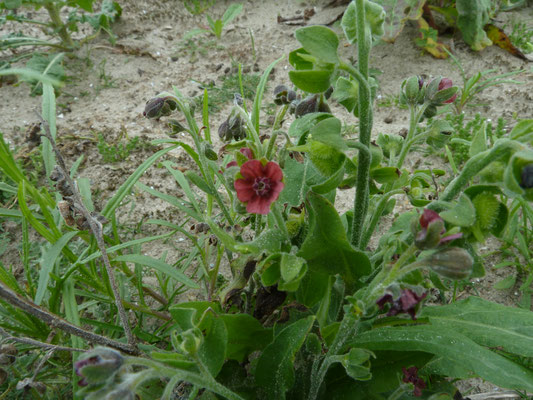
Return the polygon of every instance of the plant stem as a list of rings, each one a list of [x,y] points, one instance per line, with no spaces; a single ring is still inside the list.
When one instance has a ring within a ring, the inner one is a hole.
[[[60,329],[66,332],[82,338],[87,341],[114,348],[122,351],[128,354],[139,354],[138,349],[128,344],[122,343],[94,333],[87,331],[40,307],[16,294],[0,282],[0,297],[9,304],[30,314],[44,322],[51,327]]]
[[[289,240],[289,234],[279,205],[276,201],[273,205],[272,210],[273,215],[276,221],[276,223],[285,240]]]
[[[397,168],[401,168],[406,157],[411,147],[414,142],[412,140],[415,134],[417,125],[423,113],[427,107],[427,105],[422,106],[419,112],[417,112],[417,107],[413,105],[409,106],[410,112],[410,124],[408,133],[403,143],[396,165]]]
[[[368,226],[361,240],[360,247],[365,250],[369,242],[384,211],[389,199],[394,195],[404,193],[403,189],[397,189],[383,194],[379,202]]]
[[[373,120],[371,93],[368,83],[368,67],[371,39],[367,34],[365,27],[365,15],[364,0],[356,0],[356,20],[358,51],[358,65],[360,77],[359,92],[359,140],[362,145],[369,147]],[[363,225],[368,208],[369,174],[371,158],[366,152],[360,152],[358,161],[356,191],[354,203],[354,216],[352,224],[351,244],[356,248],[360,248]],[[363,80],[367,85],[362,84]]]
[[[52,22],[54,28],[57,32],[62,41],[63,45],[70,49],[75,48],[74,43],[67,30],[66,26],[61,19],[58,6],[55,2],[47,2],[44,6],[48,13]]]

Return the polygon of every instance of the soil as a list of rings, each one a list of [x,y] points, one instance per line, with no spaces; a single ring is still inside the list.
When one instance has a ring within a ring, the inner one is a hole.
[[[154,152],[155,147],[138,146],[126,160],[114,163],[105,162],[97,147],[97,135],[102,134],[110,145],[125,139],[139,138],[141,143],[168,138],[167,118],[148,120],[142,115],[146,101],[163,91],[171,91],[173,85],[187,96],[197,96],[203,93],[202,85],[210,83],[220,88],[224,77],[232,74],[236,63],[242,63],[245,74],[259,74],[273,61],[283,56],[270,78],[265,104],[272,102],[272,90],[276,84],[289,84],[287,54],[299,46],[293,35],[299,21],[307,25],[332,22],[345,7],[324,7],[325,1],[244,1],[244,12],[224,29],[221,39],[217,41],[210,35],[197,36],[197,45],[186,45],[185,36],[194,29],[207,26],[205,15],[192,16],[179,1],[123,1],[122,18],[112,27],[117,40],[113,47],[103,34],[82,47],[73,58],[67,57],[64,62],[69,81],[58,98],[57,122],[59,143],[70,164],[83,153],[84,159],[79,169],[79,176],[90,179],[96,209],[100,209],[139,164]],[[392,104],[402,81],[411,75],[444,76],[461,85],[462,81],[459,71],[451,61],[434,59],[415,45],[417,27],[408,23],[394,43],[380,43],[372,51],[371,66],[381,71],[373,133],[400,133],[408,124],[408,113]],[[516,79],[522,81],[522,85],[507,84],[490,88],[476,98],[476,103],[482,105],[467,111],[469,118],[477,112],[495,121],[500,117],[506,118],[509,129],[520,119],[533,117],[533,69],[528,61],[517,58],[494,46],[475,53],[457,36],[444,39],[462,65],[467,76],[490,69],[500,73],[525,69]],[[24,134],[31,124],[38,121],[33,110],[40,110],[41,97],[30,97],[28,85],[5,85],[0,88],[0,131],[15,148],[24,148]],[[136,188],[128,203],[118,210],[119,221],[133,230],[140,222],[149,218],[159,218],[179,222],[181,217],[166,203]],[[492,290],[492,284],[510,271],[490,269],[490,258],[487,265],[487,276],[474,285],[482,297],[508,305],[515,305],[519,296],[517,288],[501,291]],[[140,181],[164,193],[181,196],[180,190],[164,168],[151,167]],[[142,250],[156,257],[167,251],[167,262],[171,263],[189,251],[184,237],[177,236],[170,242],[148,245]],[[500,27],[513,20],[532,21],[533,10],[531,6],[519,11],[499,14],[497,23]],[[209,116],[214,137],[221,122],[226,119],[232,102],[227,102]],[[184,169],[195,167],[183,150],[175,150],[167,157]],[[353,202],[354,190],[342,192],[337,201],[340,212],[347,210]],[[12,248],[2,254],[2,262],[7,265],[19,265],[17,249]],[[206,13],[219,17],[231,2],[218,0]],[[333,106],[334,113],[340,114],[348,124],[356,125],[357,121]],[[354,48],[343,42],[341,47],[346,59],[354,54]],[[6,24],[1,33],[20,30],[22,26]],[[278,16],[301,18],[289,23],[278,23]],[[409,207],[400,198],[397,213]],[[420,162],[420,156],[414,156],[409,162]],[[269,118],[265,107],[262,123]],[[430,164],[438,161],[422,159],[422,163]],[[314,13],[305,23],[302,16]],[[154,230],[143,225],[143,232]],[[497,248],[497,243],[491,243],[488,248]],[[182,134],[184,142],[191,141]],[[215,151],[222,145],[217,141]],[[390,219],[382,224],[385,229]],[[289,127],[290,119],[283,126]],[[4,229],[16,229],[6,225]]]

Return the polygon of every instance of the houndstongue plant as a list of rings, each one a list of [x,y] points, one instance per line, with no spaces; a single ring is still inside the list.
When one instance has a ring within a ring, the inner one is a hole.
[[[81,356],[75,364],[80,396],[90,399],[133,398],[137,395],[171,400],[178,385],[192,398],[263,399],[406,399],[414,397],[446,399],[463,398],[449,381],[477,376],[502,387],[533,392],[531,311],[494,304],[476,297],[455,301],[457,281],[484,275],[483,263],[475,247],[489,236],[505,237],[508,217],[515,219],[521,206],[526,211],[532,198],[533,121],[522,121],[506,137],[489,144],[482,133],[471,141],[470,158],[461,170],[449,178],[443,169],[407,169],[404,164],[415,144],[444,147],[452,129],[446,121],[434,118],[440,106],[454,102],[457,90],[449,79],[439,77],[425,83],[419,76],[408,77],[401,86],[400,101],[407,106],[411,118],[406,137],[382,133],[371,143],[375,81],[369,74],[369,56],[373,41],[383,33],[383,9],[369,0],[356,0],[347,8],[341,24],[348,41],[357,45],[357,67],[340,57],[338,34],[323,26],[310,26],[295,31],[301,47],[289,54],[291,80],[297,90],[279,86],[273,91],[279,108],[271,128],[259,123],[267,79],[277,60],[264,71],[251,106],[236,95],[233,108],[217,132],[225,144],[215,152],[205,92],[200,126],[194,114],[194,104],[176,89],[147,102],[145,116],[160,119],[177,110],[181,116],[169,121],[171,135],[189,135],[192,144],[172,137],[158,142],[171,145],[152,156],[129,178],[101,212],[116,226],[115,210],[133,185],[170,203],[180,211],[180,221],[147,221],[172,230],[162,238],[179,231],[193,243],[189,259],[197,266],[196,281],[158,259],[150,262],[161,284],[160,291],[145,291],[161,304],[161,311],[120,299],[120,293],[112,293],[128,343],[68,326],[78,349],[87,341],[104,345]],[[75,264],[57,280],[52,303],[55,313],[61,309],[60,293],[70,293],[69,305],[88,296],[102,285],[93,263],[88,271],[83,261],[103,257],[101,227],[97,248],[69,258]],[[196,164],[198,169],[184,171],[170,161],[161,162],[184,192],[180,199],[137,182],[150,163],[180,145]],[[109,248],[106,266],[122,266],[124,293],[130,287],[130,297],[143,296],[143,279],[137,264],[148,263],[146,255],[125,253],[128,247],[147,237]],[[48,209],[53,202],[24,181],[10,161],[10,178],[21,185],[19,199],[24,205],[25,191],[36,199],[53,232],[24,210],[30,224],[54,242],[63,237]],[[358,138],[343,137],[342,121],[331,114],[330,99],[336,100],[358,119]],[[397,216],[389,230],[377,238],[374,234],[383,216],[392,213],[397,195],[406,196],[415,209]],[[136,310],[141,320],[146,312],[166,321],[153,332],[130,328],[122,308]],[[78,200],[65,197],[67,216],[83,220],[66,234],[70,240],[91,216]],[[336,191],[355,186],[354,208],[341,216],[335,207]],[[453,302],[445,305],[424,305],[432,296],[431,287],[444,294],[454,288]],[[0,296],[11,305],[28,307],[29,302],[1,286]],[[175,295],[184,286],[197,290],[196,301],[178,302]],[[66,280],[79,269],[87,285],[75,293],[76,281]],[[231,280],[225,281],[219,272],[225,260],[231,270]],[[282,121],[291,111],[297,116],[287,129],[282,128]],[[495,169],[490,182],[484,179],[486,169]],[[124,262],[136,263],[135,275]],[[61,330],[66,320],[52,319]],[[441,176],[452,179],[444,188]],[[7,146],[0,146],[8,161]],[[509,213],[507,199],[515,204]],[[45,290],[38,289],[41,304]],[[114,325],[110,335],[121,329]]]

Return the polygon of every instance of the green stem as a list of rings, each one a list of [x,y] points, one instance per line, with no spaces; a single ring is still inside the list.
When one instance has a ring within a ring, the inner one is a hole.
[[[277,202],[273,204],[272,211],[274,217],[276,221],[276,223],[285,240],[289,240],[289,234],[279,205]]]
[[[212,297],[215,287],[218,275],[220,265],[222,258],[222,256],[224,251],[224,247],[224,245],[217,246],[217,256],[213,270],[211,271],[211,275],[209,291],[208,296],[208,301],[211,301]]]
[[[463,187],[467,185],[471,179],[477,175],[484,168],[491,163],[507,156],[513,150],[517,151],[522,149],[524,147],[515,141],[508,139],[499,139],[495,144],[493,148],[480,153],[469,159],[466,163],[460,175],[453,180],[451,182],[440,196],[440,201],[451,201],[459,194]]]
[[[360,248],[364,249],[366,248],[375,230],[384,211],[389,199],[394,195],[404,193],[403,189],[397,189],[384,194],[381,198],[373,214],[370,222],[361,240]]]
[[[61,19],[59,9],[55,3],[49,2],[44,5],[44,6],[48,13],[52,22],[53,27],[57,32],[62,41],[63,45],[71,49],[75,47],[73,42],[67,30],[66,26]]]
[[[410,106],[410,124],[408,133],[403,143],[396,165],[397,168],[401,168],[406,157],[411,147],[414,142],[413,140],[416,130],[418,124],[422,115],[427,107],[426,104],[421,107],[419,112],[417,114],[417,106]]]
[[[372,103],[370,89],[368,82],[368,73],[369,55],[371,43],[371,39],[366,31],[365,22],[365,13],[364,0],[356,0],[356,20],[358,51],[358,72],[352,71],[356,69],[342,62],[339,68],[350,72],[359,82],[359,142],[364,146],[369,147],[373,120]],[[351,243],[355,248],[360,248],[360,245],[364,222],[368,208],[369,193],[369,175],[371,158],[367,152],[360,152],[357,172],[356,195],[354,201],[354,216],[352,224]]]
[[[268,160],[270,160],[272,156],[273,149],[275,144],[275,142],[279,134],[279,132],[278,131],[274,131],[269,141],[265,157]]]

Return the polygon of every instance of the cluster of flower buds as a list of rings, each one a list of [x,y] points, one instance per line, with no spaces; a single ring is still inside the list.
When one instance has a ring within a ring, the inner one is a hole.
[[[220,139],[227,142],[231,141],[232,139],[237,140],[241,140],[246,138],[246,134],[245,125],[244,121],[241,119],[240,115],[232,113],[219,127],[218,132]]]
[[[177,109],[177,103],[172,96],[166,96],[162,97],[156,97],[151,99],[146,103],[144,112],[143,113],[144,116],[150,119],[158,118],[162,116],[166,116],[171,114],[171,112]]]
[[[384,308],[386,304],[391,304],[386,316],[394,316],[403,313],[408,314],[414,321],[416,318],[416,312],[422,300],[426,298],[427,292],[420,295],[410,289],[403,289],[400,294],[396,296],[392,293],[387,293],[378,299],[376,303],[380,309]]]
[[[307,97],[299,102],[296,106],[294,110],[295,117],[298,118],[310,113],[321,112],[331,113],[331,110],[329,106],[324,100],[324,96],[320,94],[315,94]]]
[[[274,92],[274,103],[277,105],[286,105],[290,104],[297,99],[297,95],[295,91],[293,90],[288,89],[288,87],[284,85],[279,85],[275,87]]]
[[[457,233],[449,235],[445,235],[446,231],[444,224],[444,220],[434,210],[425,209],[419,219],[414,218],[411,224],[411,230],[415,239],[415,245],[422,250],[432,249],[455,239],[462,237],[462,233]]]
[[[418,397],[422,396],[422,390],[426,388],[426,384],[424,380],[418,376],[418,368],[414,366],[408,368],[402,367],[402,371],[404,375],[402,379],[404,383],[413,384],[413,396]]]
[[[400,102],[406,104],[413,105],[427,103],[428,105],[424,116],[429,118],[436,114],[436,108],[445,104],[451,104],[456,100],[458,89],[449,78],[436,78],[427,83],[425,82],[423,77],[419,76],[413,76],[402,82],[402,89],[400,97]]]

